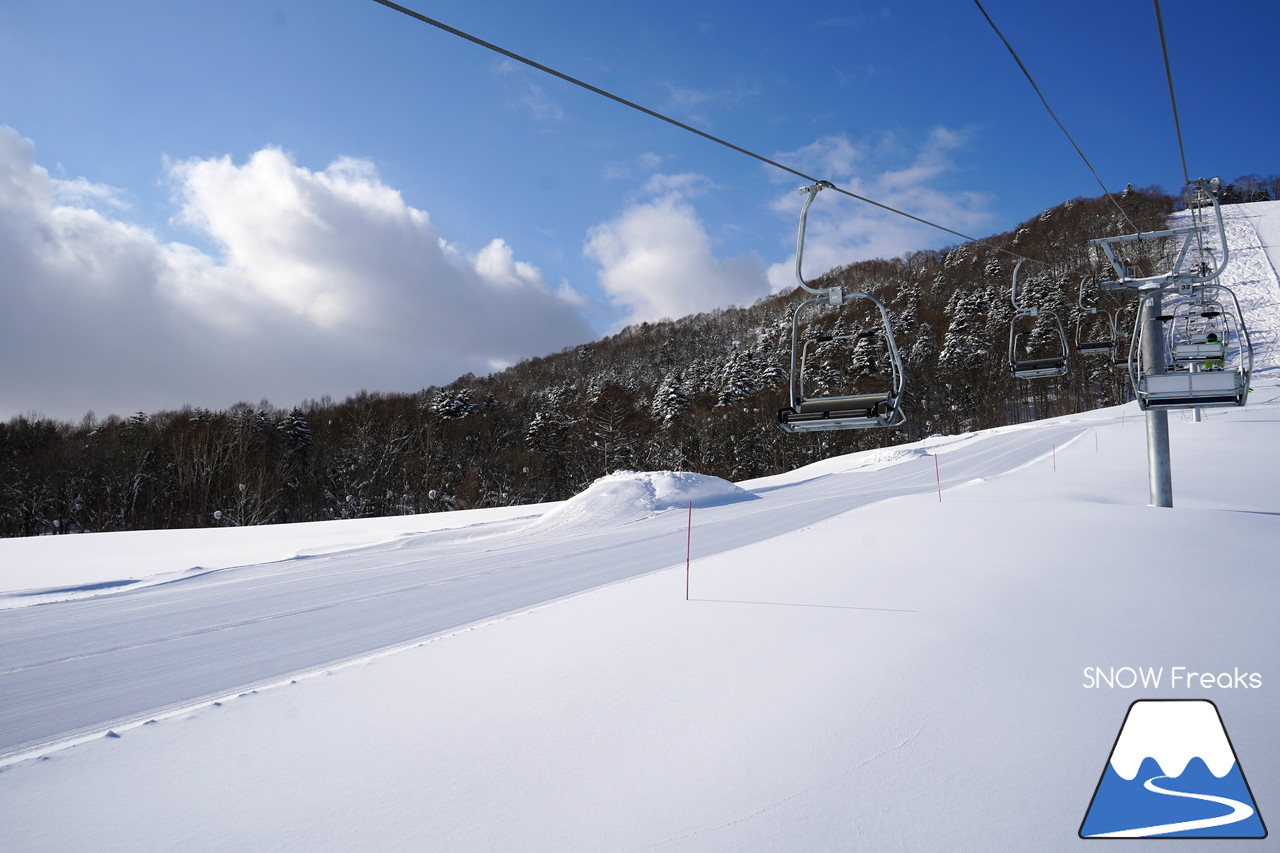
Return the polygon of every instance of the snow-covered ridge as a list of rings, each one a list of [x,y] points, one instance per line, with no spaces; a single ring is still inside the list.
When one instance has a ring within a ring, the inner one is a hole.
[[[756,495],[724,479],[690,472],[657,471],[653,472],[618,471],[600,478],[585,490],[546,513],[526,528],[530,533],[554,530],[563,532],[565,528],[578,526],[594,528],[603,525],[613,526],[639,520],[669,509],[686,507],[690,504],[702,508],[756,499]]]

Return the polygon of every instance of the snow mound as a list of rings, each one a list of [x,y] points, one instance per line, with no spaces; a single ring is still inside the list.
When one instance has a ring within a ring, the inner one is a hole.
[[[585,490],[545,514],[527,528],[530,532],[554,529],[562,532],[566,526],[589,528],[626,524],[674,508],[685,508],[690,504],[702,508],[756,499],[756,495],[722,478],[688,472],[657,471],[653,472],[618,471],[597,480]]]
[[[863,464],[859,467],[877,470],[910,461],[926,455],[925,451],[917,444],[879,449],[868,453],[860,458]]]

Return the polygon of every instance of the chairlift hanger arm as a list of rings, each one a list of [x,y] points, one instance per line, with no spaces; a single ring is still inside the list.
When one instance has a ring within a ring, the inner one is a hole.
[[[796,278],[801,288],[808,292],[828,297],[830,305],[840,305],[844,301],[842,289],[838,287],[823,289],[813,287],[805,280],[802,274],[802,265],[808,212],[818,192],[826,188],[834,188],[833,184],[824,180],[820,180],[806,187],[802,187],[799,191],[807,194],[800,216],[797,238],[795,273]]]
[[[1097,305],[1091,306],[1085,305],[1084,300],[1086,283],[1097,277],[1090,275],[1081,275],[1078,290],[1078,294],[1077,305],[1081,311],[1090,314],[1096,314],[1100,310]]]
[[[1134,325],[1130,337],[1130,344],[1127,370],[1132,388],[1137,389],[1139,385],[1138,374],[1138,364],[1145,309],[1145,301],[1150,298],[1150,293],[1141,295],[1138,309],[1135,313]]]
[[[1244,320],[1244,315],[1237,296],[1234,291],[1229,288],[1220,288],[1226,291],[1231,297],[1235,307],[1235,318],[1229,318],[1228,322],[1234,322],[1240,335],[1243,339],[1243,346],[1240,350],[1244,362],[1242,366],[1244,374],[1246,387],[1250,379],[1254,364],[1253,349],[1248,328]]]
[[[1011,301],[1014,309],[1020,315],[1029,315],[1034,316],[1039,313],[1037,308],[1025,308],[1018,303],[1017,296],[1018,277],[1024,260],[1020,258],[1016,263],[1013,270],[1011,289]]]

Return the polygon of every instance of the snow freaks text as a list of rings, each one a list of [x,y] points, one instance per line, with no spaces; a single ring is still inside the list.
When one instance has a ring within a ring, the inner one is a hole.
[[[1261,673],[1244,671],[1234,666],[1231,671],[1197,671],[1184,666],[1160,667],[1137,667],[1125,666],[1117,667],[1085,666],[1082,685],[1086,689],[1129,689],[1140,687],[1145,690],[1162,688],[1196,690],[1225,689],[1260,689],[1264,683]]]

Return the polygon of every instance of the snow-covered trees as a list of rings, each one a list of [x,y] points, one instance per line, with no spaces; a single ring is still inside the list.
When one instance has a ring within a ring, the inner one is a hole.
[[[670,427],[690,407],[691,403],[689,396],[683,386],[682,378],[679,373],[673,372],[667,374],[655,392],[650,409],[651,415],[665,427]]]
[[[975,293],[957,291],[947,309],[951,319],[944,337],[939,359],[940,364],[949,370],[971,371],[987,365],[993,345],[982,335],[981,322],[984,311],[983,304]]]
[[[472,391],[468,388],[442,390],[435,396],[430,405],[430,410],[438,419],[447,420],[464,418],[476,411],[478,407],[472,402]]]
[[[721,371],[720,384],[716,405],[721,406],[730,405],[754,394],[759,389],[759,375],[760,371],[753,352],[748,349],[733,352]]]
[[[804,296],[783,292],[750,306],[634,326],[585,346],[525,361],[486,377],[465,376],[448,386],[400,394],[362,393],[342,402],[310,401],[281,411],[264,402],[219,412],[201,409],[86,420],[77,427],[28,416],[0,424],[0,535],[198,525],[243,521],[294,521],[534,502],[568,497],[608,470],[681,468],[735,479],[770,474],[841,452],[1120,400],[1126,386],[1108,368],[1082,366],[1069,376],[1032,384],[1014,382],[1003,363],[1012,309],[1008,296],[1012,260],[989,246],[968,246],[851,264],[817,280],[878,294],[889,308],[907,371],[907,424],[900,430],[789,436],[777,428],[775,412],[786,403],[792,313]],[[809,393],[842,393],[884,380],[884,343],[875,333],[879,316],[848,306],[815,310],[801,325],[802,338],[813,342]],[[1072,268],[1087,262],[1087,240],[1128,227],[1107,199],[1077,199],[984,241]],[[1120,200],[1127,214],[1144,229],[1160,228],[1174,201],[1138,188]],[[1074,303],[1073,284],[1042,273],[1027,278],[1027,302],[1055,308]],[[824,336],[864,332],[871,336],[821,343]],[[1132,314],[1121,312],[1122,329],[1132,322]]]

